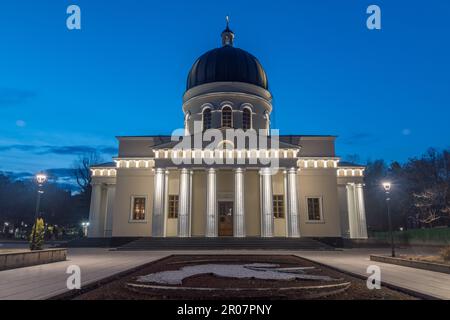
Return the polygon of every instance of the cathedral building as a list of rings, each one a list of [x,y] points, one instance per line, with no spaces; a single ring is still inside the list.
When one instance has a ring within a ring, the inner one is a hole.
[[[207,52],[197,59],[188,74],[186,91],[183,97],[184,128],[179,136],[118,136],[119,150],[113,162],[91,166],[92,190],[88,236],[93,237],[202,237],[206,238],[217,237],[276,237],[297,238],[301,237],[367,239],[364,197],[364,166],[341,162],[335,151],[335,136],[275,135],[271,129],[272,95],[269,90],[268,77],[260,62],[251,54],[234,46],[234,34],[227,25],[222,34],[222,46]],[[222,139],[216,139],[214,147],[208,142],[219,133],[223,134]],[[229,131],[235,132],[235,136],[231,138],[224,134]],[[252,137],[256,137],[257,144],[252,143]]]

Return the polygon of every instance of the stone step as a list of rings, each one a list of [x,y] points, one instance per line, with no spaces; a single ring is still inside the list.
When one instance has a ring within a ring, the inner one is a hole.
[[[334,248],[319,241],[309,238],[288,239],[284,238],[141,238],[118,247],[117,250],[202,250],[215,249],[219,250],[234,249],[276,249],[299,250],[334,250]]]
[[[60,247],[75,248],[105,248],[116,247],[121,246],[135,240],[140,239],[137,237],[120,237],[116,238],[85,238],[72,240],[58,246]]]
[[[198,237],[188,238],[156,238],[146,237],[142,238],[124,237],[117,237],[113,238],[86,238],[74,240],[59,246],[64,247],[76,247],[85,248],[92,247],[115,248],[118,250],[196,250],[203,250],[214,249],[218,250],[235,249],[263,249],[308,250],[334,250],[334,248],[324,243],[311,238],[299,238],[295,239],[285,238],[259,238],[255,237],[249,238],[202,238]]]

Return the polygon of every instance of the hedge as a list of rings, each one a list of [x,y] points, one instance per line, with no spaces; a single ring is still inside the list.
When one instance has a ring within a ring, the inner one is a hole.
[[[426,243],[445,244],[450,244],[450,228],[431,228],[427,229],[413,229],[401,231],[394,231],[394,240],[401,243],[421,243],[428,244]],[[375,232],[371,234],[371,238],[389,241],[389,232]]]

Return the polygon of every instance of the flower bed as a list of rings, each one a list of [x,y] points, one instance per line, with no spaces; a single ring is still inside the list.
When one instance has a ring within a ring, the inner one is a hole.
[[[57,299],[96,300],[221,300],[231,300],[268,299],[272,300],[325,299],[349,300],[374,299],[391,299],[410,300],[416,297],[382,286],[381,290],[368,290],[366,281],[295,256],[282,255],[173,255],[140,267],[130,273],[113,277],[108,280],[98,282],[82,289],[78,292],[71,292],[54,298]],[[227,269],[230,265],[236,268],[244,268],[256,269],[257,273],[266,267],[270,271],[273,266],[281,272],[293,272],[293,276],[288,279],[268,279],[265,275],[261,278],[250,274],[237,276],[229,275]],[[167,282],[166,276],[173,280],[181,271],[183,279],[173,284]],[[192,268],[196,268],[198,272],[192,273]],[[225,269],[217,268],[224,264]],[[155,279],[161,279],[155,283]]]

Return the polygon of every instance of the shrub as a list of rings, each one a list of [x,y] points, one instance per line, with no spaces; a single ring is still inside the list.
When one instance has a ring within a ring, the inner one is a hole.
[[[43,219],[39,217],[39,220],[38,218],[33,226],[32,231],[30,237],[30,250],[41,250],[43,249],[44,241],[44,228],[45,228]]]

